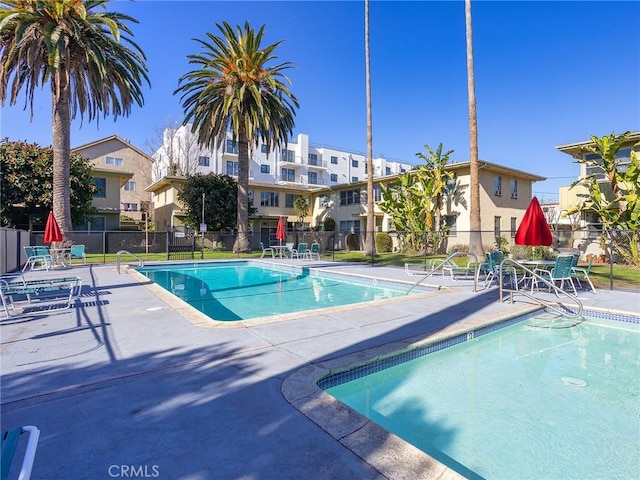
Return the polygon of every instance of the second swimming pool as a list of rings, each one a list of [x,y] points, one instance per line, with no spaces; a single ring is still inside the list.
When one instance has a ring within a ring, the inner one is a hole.
[[[318,385],[339,400],[468,478],[512,479],[539,478],[569,479],[636,478],[640,467],[640,411],[637,406],[640,393],[640,327],[637,317],[602,313],[600,318],[592,316],[578,322],[572,319],[550,321],[546,315],[516,319],[360,366],[322,379]]]
[[[409,285],[385,283],[364,278],[323,274],[306,269],[268,267],[246,262],[216,262],[214,263],[174,264],[141,267],[138,271],[162,287],[213,319],[221,321],[236,321],[268,316],[353,304],[406,296]],[[425,292],[424,288],[410,292]]]

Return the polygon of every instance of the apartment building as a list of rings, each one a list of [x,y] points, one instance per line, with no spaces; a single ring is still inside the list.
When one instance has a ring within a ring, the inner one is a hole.
[[[599,256],[605,253],[600,245],[600,236],[602,232],[600,220],[595,212],[585,211],[580,213],[578,224],[571,233],[571,247],[579,249],[586,255],[592,254]],[[594,141],[588,140],[572,143],[559,145],[554,148],[578,160],[590,160],[598,162],[601,158],[596,154],[585,151],[585,147],[595,147]],[[626,169],[630,163],[630,156],[632,151],[640,152],[640,131],[632,131],[617,153],[616,157],[619,161],[618,169]],[[588,193],[584,186],[578,185],[572,188],[569,186],[559,187],[559,211],[565,211],[581,202],[581,195]],[[577,181],[595,173],[597,181],[601,184],[601,191],[610,198],[613,198],[613,192],[605,175],[599,168],[581,163],[579,176]]]
[[[144,189],[151,183],[151,175],[153,159],[139,149],[117,135],[113,135],[90,143],[73,148],[72,152],[77,153],[89,159],[92,165],[93,184],[98,188],[93,200],[93,205],[98,212],[86,225],[79,227],[80,230],[95,231],[116,230],[121,228],[121,219],[123,215],[139,222],[143,221],[143,212],[151,210],[151,194]]]
[[[296,138],[288,142],[286,146],[268,151],[265,144],[260,144],[258,148],[251,152],[249,171],[250,181],[262,184],[309,186],[333,186],[358,182],[367,179],[367,163],[365,154],[329,146],[310,143],[308,134],[298,134]],[[163,144],[152,156],[156,162],[153,172],[153,181],[157,181],[166,176],[187,176],[197,172],[206,173],[226,174],[236,177],[238,172],[238,147],[233,142],[229,133],[226,143],[218,149],[209,150],[199,147],[195,135],[190,132],[190,126],[181,126],[175,129],[169,128],[165,130]],[[412,164],[380,158],[373,159],[374,177],[383,177],[401,173],[412,168]]]

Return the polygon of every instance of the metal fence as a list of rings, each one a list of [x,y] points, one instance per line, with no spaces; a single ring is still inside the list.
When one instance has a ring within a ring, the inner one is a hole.
[[[489,251],[498,247],[514,258],[527,258],[534,255],[543,258],[552,258],[565,251],[580,252],[583,265],[591,262],[594,266],[609,266],[609,288],[614,288],[616,283],[625,284],[636,282],[640,267],[630,259],[634,244],[637,251],[638,232],[618,230],[608,231],[591,226],[587,229],[575,230],[561,230],[554,232],[554,244],[549,247],[531,247],[514,245],[514,232],[480,231],[484,250]],[[372,232],[377,246],[377,254],[366,256],[356,254],[364,250],[367,232],[306,231],[287,231],[287,238],[282,243],[319,243],[322,257],[334,261],[347,260],[389,265],[394,263],[394,255],[401,266],[404,261],[423,261],[430,255],[450,253],[453,248],[463,251],[467,250],[471,231],[460,231],[425,235],[408,232]],[[160,254],[161,258],[202,258],[206,252],[216,251],[232,253],[236,237],[235,233],[209,232],[203,235],[189,228],[159,232],[129,231],[73,232],[69,239],[75,244],[83,244],[88,255],[94,254],[92,261],[101,261],[94,256],[102,256],[101,262],[113,261],[113,255],[122,250],[135,254]],[[2,228],[0,232],[0,272],[5,273],[19,269],[26,260],[22,246],[44,244],[44,232],[27,231]],[[277,243],[273,229],[251,232],[249,239],[252,250],[259,251],[261,241],[265,246]]]

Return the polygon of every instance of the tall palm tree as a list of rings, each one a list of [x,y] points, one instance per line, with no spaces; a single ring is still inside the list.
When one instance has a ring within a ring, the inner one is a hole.
[[[366,82],[367,120],[367,215],[366,230],[365,255],[375,255],[375,249],[374,232],[375,228],[374,203],[373,192],[373,169],[372,126],[371,91],[370,65],[369,34],[369,0],[365,0],[365,60]]]
[[[197,134],[200,145],[207,148],[219,148],[226,142],[228,130],[238,150],[237,238],[233,249],[236,253],[249,251],[248,229],[248,189],[250,149],[256,148],[261,140],[265,144],[268,152],[282,145],[286,146],[288,137],[293,131],[295,110],[300,105],[288,88],[291,83],[282,71],[294,66],[289,62],[268,66],[268,62],[277,59],[273,52],[283,41],[277,42],[263,48],[261,44],[265,29],[265,24],[257,32],[247,23],[233,28],[226,22],[216,25],[222,36],[217,36],[207,32],[208,40],[194,39],[204,47],[203,53],[188,56],[190,64],[197,65],[196,69],[183,75],[179,80],[179,87],[174,93],[182,93],[181,99],[185,113],[184,124],[192,123],[192,132]]]
[[[53,210],[66,240],[72,229],[70,206],[70,139],[71,122],[79,111],[81,118],[87,113],[90,122],[101,112],[106,116],[130,115],[133,102],[143,106],[142,82],[149,84],[144,53],[132,39],[133,34],[124,22],[138,23],[134,18],[120,13],[106,11],[106,0],[8,0],[0,2],[0,97],[3,106],[8,98],[10,106],[15,104],[23,87],[33,116],[34,90],[49,82],[52,96]],[[104,11],[95,11],[100,6]]]
[[[484,256],[482,242],[481,223],[480,200],[479,173],[478,144],[474,70],[473,51],[472,19],[471,12],[471,0],[465,0],[466,40],[468,84],[469,123],[470,143],[470,238],[469,251],[481,258]]]

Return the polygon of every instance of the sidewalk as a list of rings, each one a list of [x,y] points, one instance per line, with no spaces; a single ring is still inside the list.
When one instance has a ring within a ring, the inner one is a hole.
[[[32,479],[103,479],[131,477],[169,479],[383,479],[382,474],[311,421],[287,401],[281,392],[283,381],[299,369],[391,343],[424,337],[442,330],[532,309],[526,302],[499,303],[496,288],[473,293],[468,282],[452,282],[437,275],[427,283],[448,287],[427,297],[255,325],[247,322],[236,328],[199,328],[184,317],[192,315],[186,310],[173,308],[130,274],[117,274],[114,264],[66,268],[63,276],[78,275],[84,280],[81,304],[72,309],[46,312],[13,319],[0,318],[2,370],[2,429],[23,425],[36,425],[41,433]],[[640,313],[640,293],[599,291],[579,294],[586,307]],[[332,271],[415,282],[400,269],[328,263],[321,264]],[[455,474],[435,466],[416,465],[413,478],[456,478]],[[376,454],[386,458],[391,472],[406,461],[389,455],[396,451],[382,446]],[[395,439],[374,439],[378,445],[391,445]],[[304,398],[304,384],[297,398]],[[401,478],[385,471],[386,477]]]

